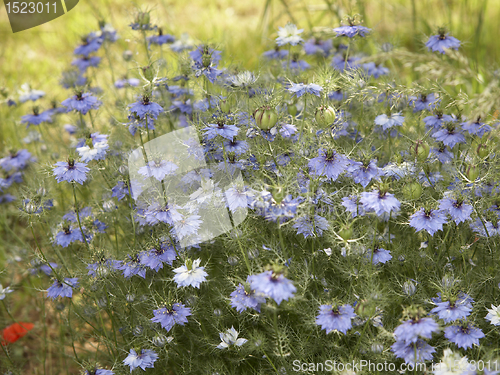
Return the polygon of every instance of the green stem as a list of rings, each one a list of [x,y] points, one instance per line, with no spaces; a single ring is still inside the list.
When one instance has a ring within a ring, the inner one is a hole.
[[[75,212],[76,214],[79,227],[80,230],[89,254],[91,254],[89,245],[87,241],[86,236],[82,228],[81,223],[79,212],[79,209],[77,200],[75,183],[72,183],[73,188],[73,192],[75,204]]]

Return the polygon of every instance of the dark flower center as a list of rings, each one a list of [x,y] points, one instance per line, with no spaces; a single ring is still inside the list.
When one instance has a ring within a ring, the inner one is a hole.
[[[143,96],[143,102],[142,100],[143,105],[148,105],[150,104],[150,100],[148,96],[146,95]]]

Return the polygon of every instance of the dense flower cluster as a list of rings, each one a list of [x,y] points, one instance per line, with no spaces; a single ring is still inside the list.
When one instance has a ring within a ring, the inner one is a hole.
[[[275,44],[264,55],[262,72],[250,72],[231,65],[220,47],[165,33],[152,22],[149,12],[139,12],[130,26],[142,53],[125,53],[118,81],[108,76],[107,64],[114,64],[108,53],[119,36],[108,24],[85,36],[74,51],[75,57],[61,83],[68,91],[46,111],[41,110],[45,94],[27,87],[19,98],[20,107],[4,107],[29,130],[25,148],[5,151],[0,160],[0,204],[10,203],[34,236],[29,242],[34,251],[27,261],[32,290],[44,290],[54,308],[46,308],[71,326],[60,331],[65,340],[74,340],[73,351],[85,374],[100,375],[144,371],[151,374],[200,372],[221,373],[291,373],[291,357],[304,362],[329,360],[333,352],[346,361],[375,360],[413,364],[441,360],[443,372],[457,348],[472,358],[495,358],[500,323],[498,274],[500,234],[500,175],[498,107],[478,117],[469,103],[455,98],[439,84],[422,80],[411,86],[400,76],[389,54],[366,56],[364,39],[373,37],[370,29],[349,18],[346,24],[320,32],[289,24],[278,29]],[[449,49],[459,49],[460,42],[441,29],[426,42],[422,57],[450,59]],[[17,284],[6,282],[13,287],[0,288],[2,303],[16,294]],[[160,49],[169,50],[169,64],[159,63],[150,57]],[[41,101],[41,106],[27,107],[26,101]],[[383,59],[391,59],[391,70],[382,66]],[[14,189],[29,176],[23,189]],[[84,338],[91,343],[80,350]]]

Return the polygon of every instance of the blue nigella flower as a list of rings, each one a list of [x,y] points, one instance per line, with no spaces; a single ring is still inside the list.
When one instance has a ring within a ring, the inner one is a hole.
[[[158,28],[158,35],[151,36],[147,38],[148,42],[148,45],[154,44],[159,45],[176,42],[175,41],[175,37],[171,35],[167,34],[163,34],[162,28]]]
[[[328,56],[333,47],[332,39],[323,40],[316,38],[310,38],[304,45],[304,52],[308,55],[315,55]]]
[[[158,180],[158,181],[162,181],[166,176],[174,174],[178,167],[175,163],[169,161],[163,160],[153,160],[148,162],[148,164],[138,169],[138,173],[146,178],[154,178]]]
[[[203,74],[213,84],[219,75],[220,76],[223,72],[217,68],[221,57],[221,52],[213,49],[207,46],[198,46],[196,50],[190,52],[190,55],[193,60],[193,69],[197,78]]]
[[[288,87],[288,91],[295,95],[297,98],[302,96],[303,94],[307,93],[315,95],[319,97],[320,93],[323,89],[322,87],[316,84],[312,83],[313,84],[295,83],[291,83],[289,89]]]
[[[320,326],[328,334],[336,330],[346,335],[347,330],[352,329],[352,324],[351,320],[356,317],[353,307],[347,304],[339,307],[335,307],[331,305],[321,305],[320,307],[319,314],[316,318],[316,324]]]
[[[154,362],[158,359],[158,355],[153,350],[147,349],[142,349],[141,354],[137,354],[134,349],[130,349],[129,353],[123,362],[126,366],[127,364],[130,368],[131,373],[135,368],[140,367],[144,372],[146,368],[154,368]]]
[[[239,283],[235,291],[230,294],[231,300],[231,306],[235,308],[240,313],[250,308],[260,313],[260,305],[265,302],[265,298],[263,294],[257,293],[249,288],[246,290],[243,284]],[[249,275],[247,278],[247,283],[251,282]]]
[[[405,321],[395,329],[394,334],[397,341],[402,341],[407,344],[417,342],[419,338],[424,338],[429,339],[432,337],[432,333],[439,332],[439,325],[432,318],[426,317],[427,318],[412,319]]]
[[[86,167],[87,163],[78,163],[73,160],[69,160],[67,163],[62,161],[55,164],[55,168],[53,168],[53,173],[58,183],[62,181],[72,182],[76,182],[82,185],[87,179],[86,173],[90,171],[90,169]]]
[[[434,138],[438,141],[451,148],[452,148],[458,143],[466,143],[466,139],[465,139],[464,135],[457,131],[453,123],[447,123],[447,125],[441,129],[435,132],[432,136]]]
[[[466,293],[460,292],[458,296],[452,299],[446,301],[442,301],[440,297],[432,299],[437,307],[433,308],[430,312],[431,314],[435,314],[446,323],[450,323],[460,319],[463,319],[470,315],[473,306],[472,305],[473,300]]]
[[[282,273],[276,273],[270,269],[269,271],[265,271],[257,275],[253,275],[249,276],[248,280],[250,283],[250,287],[258,293],[264,294],[275,300],[278,305],[284,300],[288,301],[289,298],[294,296],[296,289],[291,280],[287,279]]]
[[[83,235],[79,227],[68,226],[63,228],[63,230],[57,233],[55,237],[55,244],[64,247],[64,248],[68,246],[72,243],[77,241],[84,242]],[[84,227],[81,228],[84,229]]]
[[[475,345],[479,346],[479,339],[485,337],[485,336],[481,329],[477,328],[473,326],[469,323],[465,323],[462,325],[454,325],[444,328],[444,334],[445,338],[456,344],[460,348],[467,349]]]
[[[446,212],[450,215],[457,225],[462,222],[470,220],[470,216],[473,212],[473,208],[471,205],[464,203],[463,198],[457,199],[447,198],[445,197],[439,201],[440,203],[439,210]]]
[[[19,102],[23,103],[29,100],[33,101],[33,102],[45,96],[46,94],[45,92],[40,90],[32,89],[29,84],[26,83],[21,86],[21,89],[19,97]]]
[[[83,115],[87,114],[91,109],[97,109],[101,106],[102,102],[100,101],[90,93],[82,93],[80,92],[60,103],[67,108],[68,112],[72,110],[79,112]]]
[[[350,164],[347,169],[353,179],[355,183],[360,183],[364,187],[368,186],[372,179],[378,179],[378,177],[382,175],[382,171],[380,169],[377,165],[377,161],[373,158],[370,162],[366,161],[364,163],[355,161],[350,161]]]
[[[82,44],[75,48],[74,53],[76,55],[88,56],[91,53],[95,52],[101,47],[103,40],[100,38],[94,33],[90,33],[82,38]]]
[[[84,370],[86,371],[82,374],[85,375],[114,375],[114,373],[112,370],[108,370],[104,369],[93,368],[92,370]]]
[[[277,47],[276,45],[275,49],[267,51],[262,54],[263,56],[269,59],[281,60],[285,59],[288,55],[288,51],[286,50],[281,50],[278,45]]]
[[[167,332],[171,330],[175,324],[183,325],[188,322],[187,317],[191,315],[191,309],[180,303],[173,304],[171,310],[164,307],[156,310],[152,310],[155,316],[150,321],[161,324],[161,327],[167,330]]]
[[[358,216],[364,216],[365,212],[363,206],[361,202],[359,202],[359,198],[355,195],[349,195],[351,196],[341,198],[343,199],[341,205],[347,209],[345,210],[349,212],[352,214],[352,218],[354,218]]]
[[[181,219],[176,221],[173,233],[177,238],[178,240],[182,240],[183,238],[197,234],[198,230],[203,222],[200,215],[191,215],[186,217],[182,217]]]
[[[93,56],[91,57],[87,56],[83,56],[76,59],[72,61],[71,65],[76,66],[82,73],[86,71],[89,67],[96,67],[100,64],[101,58],[97,56]]]
[[[492,127],[480,121],[480,116],[476,121],[472,121],[464,122],[461,123],[462,129],[466,131],[471,135],[475,135],[479,137],[483,137],[486,133],[490,132],[494,129]]]
[[[318,151],[319,156],[310,160],[308,164],[310,171],[311,175],[321,176],[325,176],[333,181],[334,181],[346,170],[349,165],[349,160],[343,155],[338,153],[334,150],[324,150],[320,148]]]
[[[21,119],[21,123],[25,123],[27,124],[27,128],[31,125],[39,125],[44,122],[52,123],[52,119],[51,112],[49,111],[45,111],[41,113],[40,114],[38,108],[34,107],[36,108],[33,108],[33,114],[24,115]]]
[[[82,374],[85,375],[114,375],[114,372],[111,370],[101,369],[95,368],[91,370],[84,370],[86,371]]]
[[[302,71],[306,70],[310,68],[310,64],[309,64],[304,60],[300,60],[298,59],[298,55],[294,54],[289,62],[289,67],[291,70]],[[283,68],[287,68],[287,62],[284,61],[282,64]]]
[[[392,194],[387,192],[383,192],[379,190],[374,190],[370,192],[362,192],[359,200],[366,212],[374,211],[377,216],[381,216],[385,214],[396,213],[398,212],[400,207],[400,202]]]
[[[331,64],[333,68],[341,72],[344,72],[344,68],[346,70],[357,69],[359,65],[358,61],[360,60],[360,57],[354,56],[346,56],[340,53],[341,54],[336,54],[332,59]]]
[[[234,137],[238,134],[238,127],[235,125],[231,125],[225,124],[223,121],[219,121],[215,124],[208,124],[208,126],[202,129],[207,140],[211,140],[217,137],[218,135],[228,140],[232,141]]]
[[[436,210],[420,208],[417,212],[410,216],[409,225],[414,228],[418,232],[422,230],[426,230],[432,237],[435,232],[442,230],[443,224],[447,223],[446,213],[440,210]]]
[[[297,234],[302,234],[305,238],[310,237],[314,237],[316,236],[321,237],[324,231],[328,229],[329,227],[328,221],[323,217],[315,214],[313,220],[308,215],[300,217],[296,219],[294,225],[293,223],[293,228],[297,229]]]
[[[424,362],[428,360],[432,360],[435,349],[423,340],[419,339],[415,342],[407,343],[403,340],[396,341],[391,347],[391,349],[397,358],[401,358],[404,359],[405,363],[411,364],[420,363]]]
[[[379,263],[385,264],[388,261],[392,259],[392,255],[391,255],[389,250],[386,250],[382,248],[375,248],[375,250],[373,253],[373,258],[372,256],[372,252],[370,248],[367,253],[366,256],[368,259],[372,259],[372,263],[375,265]]]
[[[371,29],[368,28],[360,25],[355,25],[351,23],[350,25],[344,25],[333,29],[333,30],[337,35],[335,36],[339,37],[344,36],[350,38],[357,36],[363,37],[367,35],[366,34],[370,33]]]
[[[368,62],[370,63],[366,63],[361,66],[364,71],[365,71],[367,75],[372,76],[375,78],[379,78],[380,76],[389,74],[389,69],[380,65],[377,66],[374,62]]]
[[[47,289],[47,297],[54,299],[58,297],[66,297],[71,298],[73,293],[73,288],[77,287],[79,283],[78,282],[78,278],[65,278],[63,282],[58,280],[54,281],[53,285]]]
[[[448,147],[443,144],[441,144],[439,148],[431,148],[431,154],[437,158],[437,160],[443,164],[450,163],[454,157],[454,154],[449,150],[446,148]]]
[[[445,123],[450,122],[455,122],[456,120],[457,119],[449,115],[443,114],[441,112],[437,112],[436,115],[426,116],[423,120],[426,126],[426,129],[433,129],[437,130],[441,128]]]
[[[402,126],[405,118],[402,116],[400,112],[392,114],[389,115],[385,114],[378,115],[375,119],[375,124],[381,126],[384,131],[391,128],[395,126]]]
[[[157,272],[163,268],[163,263],[167,263],[168,265],[172,266],[173,262],[176,258],[176,252],[174,247],[169,243],[161,243],[159,248],[155,248],[145,251],[140,254],[140,262],[144,265],[148,267]]]
[[[140,81],[139,79],[135,78],[124,78],[115,82],[115,87],[119,89],[127,87],[136,87],[139,85]]]
[[[422,94],[417,97],[415,96],[410,96],[409,101],[409,105],[413,107],[413,112],[416,112],[424,110],[429,110],[429,111],[433,110],[440,100],[435,94],[431,93],[432,94]]]
[[[429,38],[425,45],[429,51],[438,52],[444,54],[446,49],[453,49],[457,50],[460,46],[461,42],[457,39],[453,37],[446,34],[446,31],[443,27],[438,30],[438,35],[434,35]]]
[[[157,119],[158,115],[164,111],[162,107],[156,103],[151,101],[149,97],[146,95],[141,98],[143,99],[128,105],[131,113],[133,113],[141,119],[144,119],[147,114],[148,118]]]
[[[0,166],[3,170],[7,172],[14,171],[14,172],[25,168],[31,160],[31,154],[27,149],[22,149],[18,151],[12,151],[9,155],[5,157],[0,159]]]
[[[146,277],[146,270],[147,270],[145,265],[141,263],[138,256],[132,256],[128,255],[128,261],[124,261],[120,264],[117,264],[116,267],[117,270],[121,270],[125,278],[130,278],[135,275],[142,277],[144,280]]]

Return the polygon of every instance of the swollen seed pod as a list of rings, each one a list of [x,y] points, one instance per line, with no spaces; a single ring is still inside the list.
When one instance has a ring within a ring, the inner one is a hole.
[[[427,158],[429,155],[430,150],[430,146],[428,144],[421,140],[417,140],[413,146],[411,148],[411,152],[414,157],[420,162],[424,162]]]
[[[466,170],[465,176],[471,181],[475,181],[479,176],[479,168],[475,165],[469,165]]]
[[[336,113],[334,108],[330,106],[321,106],[316,109],[315,116],[316,121],[319,125],[324,126],[330,125],[335,121],[336,117]]]
[[[297,104],[288,104],[287,106],[287,110],[289,114],[293,117],[295,117],[297,115],[298,109],[296,105]]]
[[[346,225],[342,227],[338,233],[341,238],[346,241],[351,239],[353,234],[353,229],[348,225]]]
[[[419,198],[422,194],[422,187],[418,182],[414,181],[405,185],[403,188],[403,195],[406,199],[411,200],[415,200]]]
[[[278,120],[278,116],[274,110],[270,106],[265,106],[257,109],[254,113],[254,117],[257,125],[260,129],[265,130],[269,130],[276,124]]]
[[[147,65],[149,66],[142,67],[143,74],[146,79],[151,82],[153,81],[155,74],[152,65]]]
[[[481,159],[483,159],[487,157],[490,153],[490,148],[488,143],[484,143],[480,141],[474,141],[472,144],[472,148]]]

